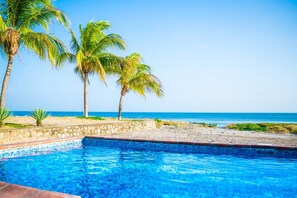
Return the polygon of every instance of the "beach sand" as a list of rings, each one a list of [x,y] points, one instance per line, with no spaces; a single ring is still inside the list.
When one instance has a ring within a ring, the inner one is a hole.
[[[279,134],[258,132],[244,131],[239,131],[227,129],[219,128],[208,128],[202,127],[198,125],[190,125],[188,126],[170,127],[164,126],[160,128],[152,130],[144,131],[138,131],[130,132],[115,134],[102,135],[102,137],[141,139],[149,140],[168,141],[182,141],[186,142],[209,143],[233,144],[256,145],[262,145],[260,144],[279,146],[288,146],[297,147],[297,135],[289,134]]]
[[[52,117],[50,116],[43,120],[43,126],[64,126],[83,125],[93,124],[104,123],[109,123],[120,122],[113,118],[107,118],[103,120],[99,120],[85,119],[73,117]],[[13,116],[4,121],[7,123],[10,123],[21,124],[25,125],[36,126],[35,122],[36,122],[32,117],[28,116]]]

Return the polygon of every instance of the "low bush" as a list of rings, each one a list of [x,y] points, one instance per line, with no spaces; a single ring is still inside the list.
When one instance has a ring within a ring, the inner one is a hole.
[[[197,123],[198,124],[204,127],[211,128],[217,127],[217,124],[211,123],[208,124],[204,122],[200,123]],[[196,123],[195,123],[195,124],[196,124]]]
[[[267,131],[267,127],[260,124],[246,123],[243,123],[239,124],[232,124],[227,126],[227,128],[232,129],[243,131]]]
[[[159,123],[163,121],[162,120],[158,118],[155,118],[154,121]]]
[[[42,121],[50,115],[45,111],[42,109],[38,109],[34,110],[31,114],[31,117],[35,119],[36,121],[36,125],[38,126],[42,126]]]
[[[12,116],[12,113],[8,109],[4,107],[5,108],[0,108],[0,127],[3,127],[5,123],[5,121],[8,117]]]

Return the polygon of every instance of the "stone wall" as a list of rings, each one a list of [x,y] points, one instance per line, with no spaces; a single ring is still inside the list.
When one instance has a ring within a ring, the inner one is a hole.
[[[71,137],[80,137],[93,135],[94,136],[102,134],[110,134],[124,132],[145,130],[152,129],[156,128],[156,123],[152,120],[146,120],[142,121],[125,121],[119,122],[103,123],[91,125],[81,125],[58,127],[38,127],[19,129],[0,129],[0,145],[7,144],[11,144],[25,142],[53,139]]]

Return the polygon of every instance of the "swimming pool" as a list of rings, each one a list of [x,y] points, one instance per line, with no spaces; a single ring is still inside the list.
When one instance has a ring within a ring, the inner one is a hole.
[[[229,155],[219,154],[221,155],[161,151],[145,149],[135,149],[112,146],[106,144],[96,145],[86,144],[67,150],[56,151],[44,154],[0,159],[0,180],[8,182],[48,190],[62,192],[70,194],[79,195],[84,198],[91,197],[212,197],[297,197],[297,159],[291,158],[260,157]]]

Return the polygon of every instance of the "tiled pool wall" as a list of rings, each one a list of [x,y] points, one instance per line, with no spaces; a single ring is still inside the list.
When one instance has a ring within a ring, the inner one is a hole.
[[[53,142],[49,143],[45,143],[39,142],[41,143],[36,142],[36,144],[28,146],[13,148],[8,148],[0,150],[0,160],[1,158],[20,157],[18,156],[34,155],[44,153],[57,151],[68,150],[82,146],[82,139],[76,139],[74,140],[68,140]]]
[[[161,151],[183,153],[187,153],[210,154],[223,154],[232,155],[249,156],[254,157],[252,156],[287,158],[297,158],[297,148],[287,147],[279,147],[256,145],[240,145],[218,144],[206,144],[187,142],[169,142],[137,140],[125,139],[117,139],[90,137],[86,137],[82,139],[82,144],[86,146],[103,146],[120,148],[125,149],[135,149],[144,150]]]
[[[128,149],[159,151],[182,153],[214,154],[221,154],[245,156],[257,156],[287,158],[297,158],[297,148],[293,147],[284,147],[278,146],[278,147],[262,145],[240,145],[220,144],[216,144],[185,142],[156,141],[148,140],[124,139],[119,139],[96,137],[84,137],[82,140],[81,138],[75,139],[62,140],[51,142],[35,142],[28,146],[19,146],[15,149],[13,145],[4,149],[0,149],[0,159],[5,158],[16,157],[30,155],[37,155],[39,154],[57,151],[63,151],[84,146],[101,146]]]

